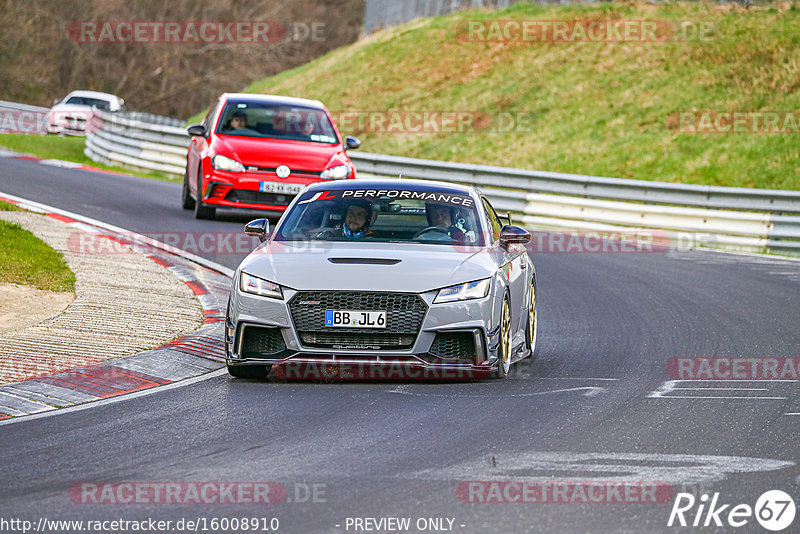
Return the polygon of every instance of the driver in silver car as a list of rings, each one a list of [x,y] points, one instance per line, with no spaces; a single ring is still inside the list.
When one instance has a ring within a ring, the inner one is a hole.
[[[459,242],[475,242],[475,232],[466,228],[465,223],[465,219],[461,217],[457,208],[444,204],[432,203],[428,202],[425,207],[428,223],[430,227],[435,227],[444,229],[449,237],[453,240]]]

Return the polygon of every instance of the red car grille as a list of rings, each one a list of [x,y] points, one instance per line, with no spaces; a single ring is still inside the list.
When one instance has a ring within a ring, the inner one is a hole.
[[[232,189],[226,189],[227,194],[224,196],[224,200],[228,201],[255,204],[260,204],[278,206],[288,206],[294,197],[292,194],[284,194],[266,193],[257,191]]]
[[[297,175],[304,176],[313,177],[317,177],[317,178],[321,175],[321,171],[304,170],[296,169],[291,169],[291,176]],[[246,170],[249,172],[264,172],[275,173],[277,168],[275,167],[269,167],[249,165],[245,165]]]

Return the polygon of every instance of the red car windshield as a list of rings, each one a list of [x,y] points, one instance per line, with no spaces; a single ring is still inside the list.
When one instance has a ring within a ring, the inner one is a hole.
[[[339,142],[332,124],[323,110],[305,107],[254,102],[229,101],[223,110],[216,130],[216,134],[235,136],[292,140],[331,144]]]

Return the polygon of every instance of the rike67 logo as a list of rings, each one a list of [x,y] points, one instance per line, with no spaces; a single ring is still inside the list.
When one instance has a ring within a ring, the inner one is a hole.
[[[750,524],[754,516],[762,528],[775,532],[782,531],[793,523],[796,512],[796,507],[792,498],[786,493],[780,490],[768,490],[757,499],[754,508],[747,504],[720,504],[718,491],[710,499],[708,494],[702,494],[698,499],[690,493],[679,493],[676,497],[667,526],[719,527],[727,526],[737,528]]]

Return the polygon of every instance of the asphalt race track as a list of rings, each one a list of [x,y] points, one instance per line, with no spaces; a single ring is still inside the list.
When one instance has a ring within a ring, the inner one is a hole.
[[[677,493],[714,496],[729,509],[741,503],[753,506],[765,490],[782,489],[800,503],[800,392],[797,381],[673,381],[666,368],[670,358],[713,357],[748,358],[800,356],[800,261],[712,252],[676,251],[646,254],[532,253],[537,270],[539,331],[536,359],[516,366],[508,380],[457,383],[250,381],[223,376],[95,407],[0,425],[0,516],[27,519],[165,520],[260,517],[279,519],[281,533],[356,532],[354,518],[410,518],[410,532],[656,532],[765,532],[752,516],[744,527],[667,527]],[[5,158],[0,173],[0,191],[71,211],[141,233],[186,232],[239,232],[248,215],[226,214],[221,221],[197,221],[179,206],[180,184],[51,167]],[[86,504],[69,491],[76,483],[277,482],[287,489],[286,500],[272,504]],[[671,491],[663,502],[465,502],[464,482],[511,481],[659,481]],[[208,258],[233,268],[245,254],[211,254]],[[685,517],[694,522],[697,505]]]

